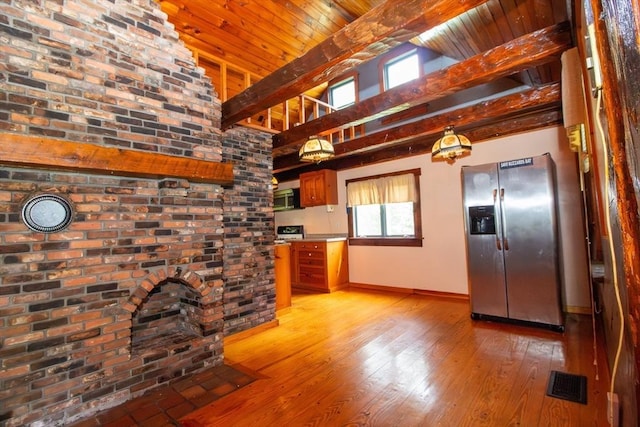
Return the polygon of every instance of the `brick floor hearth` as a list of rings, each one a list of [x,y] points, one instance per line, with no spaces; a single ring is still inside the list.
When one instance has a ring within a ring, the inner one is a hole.
[[[210,403],[252,382],[257,378],[227,365],[220,365],[172,382],[149,391],[143,395],[108,410],[99,412],[89,419],[74,423],[70,427],[126,427],[130,426],[157,427],[181,426],[178,419],[193,411]]]

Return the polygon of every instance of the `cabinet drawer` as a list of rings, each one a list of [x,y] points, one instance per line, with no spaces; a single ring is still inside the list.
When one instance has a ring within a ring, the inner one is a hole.
[[[312,266],[300,265],[299,270],[299,274],[300,282],[306,284],[312,284],[325,285],[325,272],[324,267],[320,266]]]
[[[311,243],[307,242],[305,243],[300,243],[298,244],[298,248],[299,250],[312,251],[325,251],[326,247],[326,244],[322,243]]]
[[[309,267],[313,267],[325,269],[325,263],[324,259],[320,258],[300,258],[298,261],[300,267],[304,266]]]
[[[324,252],[312,251],[300,251],[297,255],[298,262],[302,264],[303,263],[307,264],[311,263],[321,265],[325,265],[325,259]]]

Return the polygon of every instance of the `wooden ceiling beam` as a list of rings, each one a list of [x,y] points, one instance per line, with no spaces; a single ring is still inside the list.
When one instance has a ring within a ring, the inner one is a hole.
[[[361,153],[357,155],[340,158],[316,164],[305,163],[299,168],[281,171],[276,174],[277,179],[281,182],[291,181],[299,178],[300,173],[328,168],[329,169],[342,170],[391,161],[418,155],[430,154],[433,144],[442,134],[435,135],[431,134],[408,139],[402,143],[378,150]],[[562,113],[561,108],[549,110],[536,111],[520,117],[513,117],[472,127],[464,130],[464,135],[468,137],[474,145],[492,139],[518,133],[532,131],[550,126],[555,126],[562,123]]]
[[[82,171],[107,175],[131,176],[145,178],[173,178],[184,179],[194,182],[217,184],[223,186],[230,186],[234,184],[233,168],[232,164],[140,151],[109,147],[79,142],[7,133],[0,133],[3,142],[0,146],[0,163],[9,166],[42,168],[75,172]]]
[[[488,1],[486,0],[461,0],[454,2],[447,0],[405,0],[400,8],[396,1],[388,0],[332,35],[300,57],[295,59],[247,89],[222,104],[222,129],[226,129],[239,121],[279,103],[292,98],[321,83],[336,77],[369,59],[376,57],[390,48],[417,36],[421,33]]]
[[[310,135],[317,135],[326,130],[362,123],[449,95],[458,91],[485,83],[555,60],[564,51],[572,46],[569,24],[565,22],[523,36],[483,53],[413,81],[386,91],[380,94],[364,100],[352,106],[308,122],[272,137],[274,157],[292,151]]]
[[[523,132],[527,132],[562,123],[562,112],[560,108],[554,110],[536,111],[528,115],[492,123],[466,130],[464,134],[476,144],[495,138]],[[360,155],[339,159],[336,165],[340,170],[358,167],[365,165],[385,162],[416,155],[430,154],[434,142],[442,135],[435,136],[419,137],[401,144],[377,151],[364,153]]]
[[[442,135],[444,128],[449,125],[455,125],[457,129],[465,129],[474,124],[493,122],[517,115],[527,114],[533,110],[546,110],[550,108],[560,109],[561,101],[561,92],[559,82],[545,86],[507,95],[502,97],[480,102],[472,105],[381,131],[339,144],[334,146],[337,159],[400,144],[412,139],[431,136],[436,138]],[[296,153],[274,158],[274,172],[292,169],[301,166]]]

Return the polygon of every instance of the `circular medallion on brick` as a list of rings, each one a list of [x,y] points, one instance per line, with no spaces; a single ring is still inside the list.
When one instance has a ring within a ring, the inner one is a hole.
[[[73,216],[72,206],[68,200],[61,196],[53,194],[39,194],[28,199],[22,209],[22,219],[29,229],[37,232],[52,233],[60,231],[66,228],[72,222]]]

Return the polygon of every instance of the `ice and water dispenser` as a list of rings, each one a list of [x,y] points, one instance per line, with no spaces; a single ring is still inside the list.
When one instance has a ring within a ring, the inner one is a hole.
[[[473,235],[492,234],[496,234],[495,219],[495,209],[493,205],[489,205],[485,206],[469,206],[469,234]]]

